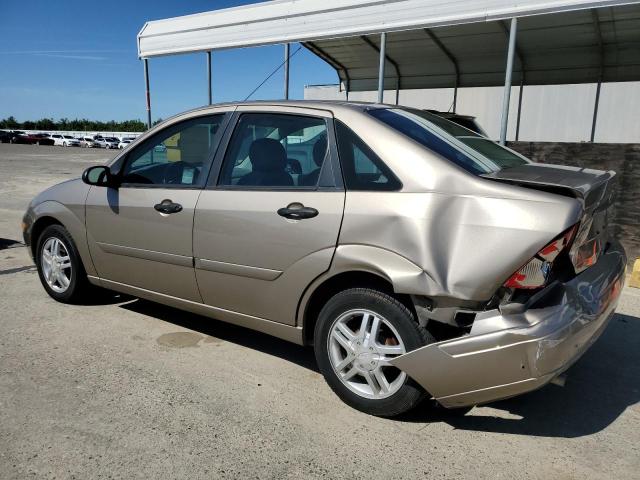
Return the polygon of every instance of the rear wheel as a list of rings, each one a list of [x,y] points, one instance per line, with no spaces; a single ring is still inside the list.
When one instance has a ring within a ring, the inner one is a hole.
[[[430,334],[419,326],[410,310],[391,295],[372,289],[357,288],[340,292],[329,300],[320,313],[316,326],[314,340],[316,358],[321,372],[332,389],[343,401],[354,408],[370,414],[387,417],[398,415],[415,407],[425,398],[426,392],[403,372],[390,364],[390,360],[434,341]]]
[[[89,287],[89,283],[77,249],[68,231],[62,225],[49,225],[40,235],[37,242],[36,261],[39,277],[44,288],[51,297],[60,302],[67,303],[73,303],[78,301]]]

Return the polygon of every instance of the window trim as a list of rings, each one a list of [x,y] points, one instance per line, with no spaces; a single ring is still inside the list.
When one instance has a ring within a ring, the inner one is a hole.
[[[128,152],[114,161],[113,165],[118,164],[118,171],[115,176],[119,179],[122,178],[126,165],[130,162],[132,154],[144,146],[152,143],[153,139],[167,130],[180,125],[191,122],[197,125],[197,121],[207,117],[221,116],[222,118],[219,129],[214,136],[214,142],[216,146],[207,158],[209,162],[205,172],[203,168],[203,174],[204,181],[196,185],[170,184],[158,184],[130,183],[124,182],[119,184],[119,188],[126,188],[169,189],[194,190],[201,190],[205,188],[210,173],[216,158],[216,154],[220,148],[223,137],[228,127],[232,112],[226,111],[214,111],[182,119],[172,123],[157,131],[143,139],[140,143],[136,145]]]
[[[326,116],[326,111],[322,111],[323,115],[306,110],[302,111],[298,108],[293,111],[287,111],[279,109],[267,110],[263,108],[249,109],[235,110],[231,115],[227,128],[218,148],[214,162],[204,189],[209,190],[232,191],[312,192],[319,191],[344,191],[344,186],[337,154],[336,139],[334,129],[334,118]],[[305,116],[324,120],[327,128],[328,155],[325,159],[316,186],[287,186],[283,187],[269,186],[223,185],[219,184],[225,157],[234,134],[238,128],[241,116],[248,114]],[[321,186],[321,182],[326,184]]]
[[[339,160],[343,183],[345,191],[370,192],[375,192],[379,193],[390,192],[400,192],[404,187],[403,182],[393,170],[367,142],[344,122],[339,119],[335,119],[334,126],[335,130],[334,137],[336,148],[336,154]],[[399,186],[393,189],[352,189],[348,188],[346,179],[344,175],[344,169],[342,166],[342,159],[339,159],[339,153],[337,129],[339,123],[341,124],[346,128],[375,155],[376,159],[388,170],[393,178]]]

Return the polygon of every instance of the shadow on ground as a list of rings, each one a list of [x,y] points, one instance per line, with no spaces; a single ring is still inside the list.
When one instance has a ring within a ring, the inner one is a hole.
[[[444,422],[460,430],[506,433],[520,435],[573,438],[592,434],[604,429],[612,423],[629,407],[633,406],[640,401],[640,319],[617,313],[599,340],[568,372],[565,387],[549,385],[537,391],[518,397],[494,403],[488,406],[509,413],[508,418],[484,414],[492,409],[476,409],[464,417],[442,408],[435,408],[428,402],[406,415],[398,417],[396,421],[425,423]],[[125,309],[157,318],[161,320],[248,348],[255,349],[318,372],[312,350],[254,331],[143,300],[135,300],[120,306]]]
[[[21,242],[16,240],[4,238],[0,238],[0,250],[2,250],[10,248],[15,248],[22,247],[25,245]]]
[[[142,299],[138,299],[120,306],[125,309],[146,315],[152,316],[159,319],[203,334],[244,347],[254,349],[296,364],[312,371],[318,372],[312,349],[294,344],[263,333],[176,309]]]

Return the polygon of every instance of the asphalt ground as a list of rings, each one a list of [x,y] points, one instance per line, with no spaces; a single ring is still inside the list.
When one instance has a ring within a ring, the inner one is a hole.
[[[640,479],[640,290],[625,288],[616,316],[597,343],[568,371],[565,386],[549,385],[534,393],[476,408],[462,418],[425,406],[399,419],[377,419],[347,407],[332,393],[317,370],[311,350],[241,328],[133,298],[110,295],[93,304],[69,306],[56,303],[45,294],[21,240],[20,219],[31,197],[51,184],[79,175],[87,165],[103,163],[114,155],[113,151],[0,144],[0,479],[47,478],[332,478],[367,479],[398,478],[587,479]]]

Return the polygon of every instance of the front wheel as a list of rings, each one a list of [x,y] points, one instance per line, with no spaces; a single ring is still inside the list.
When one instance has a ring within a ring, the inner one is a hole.
[[[314,339],[316,359],[320,370],[330,387],[347,404],[366,413],[386,417],[396,416],[417,406],[426,397],[426,392],[403,372],[388,363],[394,358],[433,342],[433,338],[424,328],[420,327],[411,311],[394,297],[386,293],[371,289],[355,288],[338,293],[330,299],[321,311],[316,325]]]
[[[63,303],[74,303],[80,300],[83,294],[90,286],[78,251],[68,231],[62,225],[49,225],[38,238],[35,258],[40,280],[47,293],[54,299]]]

